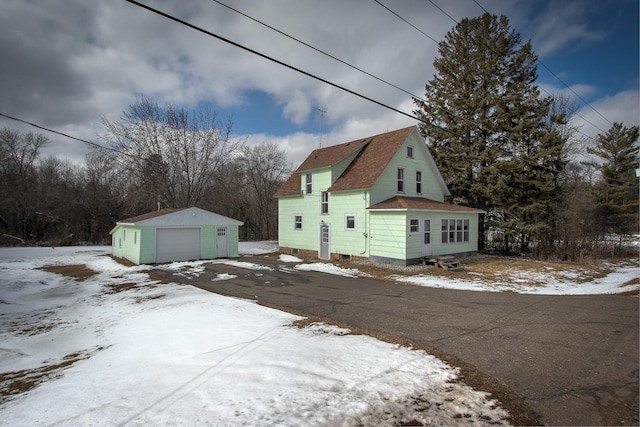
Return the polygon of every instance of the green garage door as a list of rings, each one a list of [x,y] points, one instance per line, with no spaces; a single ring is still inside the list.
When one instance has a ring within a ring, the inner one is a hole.
[[[156,232],[156,262],[160,263],[176,261],[194,260],[201,259],[201,228],[159,228]]]

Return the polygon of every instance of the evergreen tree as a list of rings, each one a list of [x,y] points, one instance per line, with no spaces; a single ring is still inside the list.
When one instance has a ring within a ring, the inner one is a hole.
[[[639,129],[637,125],[627,129],[622,123],[614,123],[606,134],[597,136],[595,147],[588,148],[588,153],[599,157],[601,161],[585,163],[599,169],[603,180],[594,186],[597,203],[595,208],[596,214],[596,222],[602,238],[606,234],[612,233],[620,235],[629,234],[638,231],[638,178],[636,174],[639,150],[638,145]]]
[[[554,181],[564,165],[560,153],[565,139],[548,124],[551,98],[541,99],[536,82],[537,75],[536,58],[529,42],[521,44],[520,36],[511,30],[507,17],[485,14],[480,17],[462,20],[439,45],[440,56],[433,62],[437,73],[425,86],[425,100],[413,99],[417,108],[414,112],[423,122],[420,126],[422,132],[430,141],[435,159],[450,189],[453,201],[463,203],[487,211],[487,219],[481,227],[480,242],[484,240],[484,230],[492,226],[499,228],[507,239],[519,240],[523,249],[533,237],[539,238],[548,228],[545,221],[557,190]],[[504,245],[509,250],[509,240]]]

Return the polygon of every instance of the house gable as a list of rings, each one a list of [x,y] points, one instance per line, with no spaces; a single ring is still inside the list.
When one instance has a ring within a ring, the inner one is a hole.
[[[395,196],[422,197],[443,202],[445,196],[450,194],[448,189],[425,143],[415,127],[412,131],[396,149],[393,156],[378,177],[371,191],[371,205]],[[398,190],[399,170],[402,169],[402,191]]]

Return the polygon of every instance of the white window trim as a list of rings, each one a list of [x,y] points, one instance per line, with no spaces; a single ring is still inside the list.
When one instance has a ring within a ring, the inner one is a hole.
[[[415,148],[414,146],[410,144],[411,145],[407,145],[406,150],[407,158],[413,159],[414,158],[414,154]],[[409,154],[409,150],[411,150],[411,155]]]
[[[329,215],[329,192],[325,190],[320,192],[320,215]],[[324,205],[323,196],[327,195],[326,196],[327,199],[326,204],[327,208],[327,212],[323,212],[323,203]]]
[[[354,213],[346,213],[348,214],[344,214],[344,227],[345,231],[355,231],[357,228],[357,215]],[[353,218],[354,227],[353,228],[349,228],[347,227],[348,221],[347,223],[347,218],[352,216]]]
[[[422,231],[421,230],[420,218],[416,217],[410,217],[409,220],[408,224],[409,230],[409,234],[418,234]],[[411,225],[411,221],[415,221],[413,220],[417,221],[417,229],[416,231],[412,231],[411,229],[412,223]]]
[[[440,225],[441,233],[441,244],[465,244],[469,243],[471,239],[470,234],[470,220],[465,218],[442,218]],[[447,226],[446,230],[442,230],[443,221],[447,221]],[[461,234],[463,240],[458,240],[459,233]],[[461,221],[461,227],[462,228],[458,229],[458,222]],[[442,237],[446,232],[446,243]],[[453,230],[451,229],[451,225],[452,221],[454,225]],[[467,226],[467,231],[465,234],[465,222]],[[451,233],[453,233],[453,241],[451,241]]]
[[[303,221],[304,223],[303,215],[301,214],[294,214],[294,219],[293,224],[294,222],[294,228],[293,226],[294,231],[299,231],[303,230]],[[296,218],[299,217],[300,217],[300,228],[296,227],[297,223]]]
[[[403,168],[398,167],[397,169],[396,176],[396,192],[399,193],[403,193],[403,195],[406,191],[406,188],[405,183],[406,185],[405,174],[405,169]],[[399,185],[398,185],[401,181],[402,183],[402,190],[398,189]],[[400,171],[402,171],[402,178],[397,177],[400,175]]]
[[[423,194],[424,192],[424,173],[421,169],[417,169],[415,172],[416,186],[416,194]],[[421,179],[419,182],[417,178],[418,173],[420,173],[420,177]],[[418,191],[418,182],[420,185],[420,191]]]
[[[307,173],[306,175],[305,173],[305,194],[313,194],[313,182],[312,175],[311,173]]]

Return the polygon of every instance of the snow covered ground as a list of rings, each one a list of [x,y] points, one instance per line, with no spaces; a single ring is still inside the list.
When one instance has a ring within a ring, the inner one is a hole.
[[[401,347],[324,324],[312,324],[301,329],[291,324],[300,317],[257,305],[253,302],[220,296],[186,285],[157,283],[149,279],[147,267],[125,267],[106,256],[110,247],[77,247],[73,248],[0,248],[0,425],[15,426],[54,425],[196,425],[239,426],[390,425],[413,420],[435,425],[506,424],[507,413],[482,393],[456,381],[456,370],[422,351]],[[38,269],[50,265],[60,268],[71,265],[85,265],[97,274],[76,278]],[[263,249],[254,245],[241,245],[241,252],[258,254],[272,250],[267,243]],[[229,261],[242,268],[259,268],[247,262]],[[203,262],[188,264],[195,275]]]

